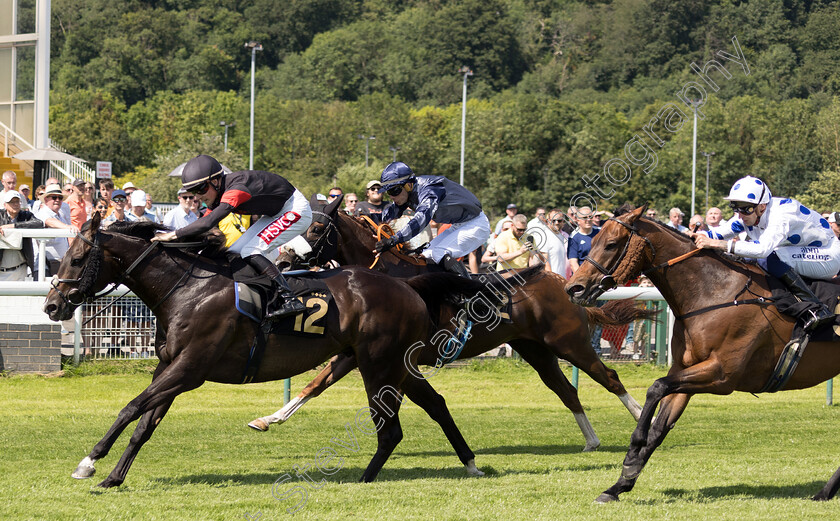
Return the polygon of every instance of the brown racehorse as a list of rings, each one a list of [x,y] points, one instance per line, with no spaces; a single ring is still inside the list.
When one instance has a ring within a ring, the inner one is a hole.
[[[89,478],[95,473],[94,462],[106,456],[122,431],[134,420],[140,420],[120,461],[100,487],[118,486],[123,482],[134,459],[179,394],[196,388],[206,381],[240,384],[250,363],[249,356],[259,325],[239,313],[234,306],[235,291],[229,266],[223,258],[214,259],[149,242],[160,226],[147,222],[115,224],[101,231],[97,212],[64,257],[43,308],[53,321],[69,319],[77,306],[110,284],[124,283],[156,313],[160,330],[165,332],[165,345],[158,353],[160,360],[150,385],[123,408],[114,424],[72,474],[77,478]],[[377,428],[378,448],[360,479],[372,482],[402,437],[398,415],[401,385],[417,356],[405,356],[408,347],[427,338],[433,326],[424,300],[411,284],[421,285],[424,294],[442,299],[451,297],[451,288],[460,284],[455,276],[401,280],[362,268],[352,267],[323,272],[323,278],[335,298],[325,315],[326,334],[316,338],[269,334],[262,361],[251,381],[262,382],[287,378],[308,370],[340,352],[350,350],[359,364],[369,401],[373,425]]]
[[[767,279],[756,266],[733,261],[711,250],[700,250],[693,256],[680,260],[685,255],[696,249],[690,238],[658,222],[645,218],[643,207],[611,219],[595,237],[587,262],[576,272],[567,285],[567,291],[575,302],[590,304],[606,289],[636,276],[644,270],[679,318],[674,327],[672,342],[673,364],[667,376],[655,381],[648,391],[641,417],[633,434],[619,480],[597,498],[599,502],[616,501],[620,494],[631,490],[646,463],[682,414],[693,394],[704,393],[727,395],[735,391],[758,393],[768,381],[785,345],[791,337],[794,321],[757,298],[771,296]],[[836,344],[811,342],[808,346],[797,369],[782,390],[807,389],[840,373],[840,350]],[[840,485],[840,469],[813,499],[824,500],[832,498]],[[743,298],[754,302],[735,306],[732,301]],[[661,402],[661,407],[654,421],[655,409]]]
[[[532,268],[517,274],[512,272],[505,275],[515,291],[512,298],[511,323],[503,323],[492,329],[478,324],[472,330],[472,337],[464,346],[459,358],[474,357],[507,342],[536,370],[545,384],[560,397],[565,406],[571,410],[585,437],[585,451],[597,448],[600,443],[578,399],[577,391],[569,382],[559,367],[558,358],[566,360],[580,368],[597,382],[619,397],[636,419],[641,408],[625,389],[614,370],[607,368],[592,350],[588,324],[620,325],[649,315],[636,307],[632,301],[611,302],[602,308],[582,308],[571,303],[564,291],[565,279],[555,274]],[[313,222],[304,236],[312,247],[312,256],[319,265],[333,259],[342,265],[360,264],[369,267],[374,261],[373,247],[376,240],[370,226],[341,212],[341,198],[320,210],[313,211]],[[267,430],[270,423],[285,422],[298,408],[356,367],[356,361],[350,356],[340,355],[332,360],[323,371],[288,404],[273,414],[253,421],[248,425],[259,430]],[[396,276],[410,276],[438,269],[437,265],[427,265],[386,251],[379,258],[374,269]],[[406,389],[406,395],[413,401],[437,400],[442,405],[443,400],[424,379],[421,389]],[[419,363],[440,367],[439,348],[428,343],[420,352]],[[460,432],[452,432],[443,426],[448,438],[463,441]],[[451,317],[440,318],[440,323],[447,323]],[[470,473],[480,473],[468,466]]]

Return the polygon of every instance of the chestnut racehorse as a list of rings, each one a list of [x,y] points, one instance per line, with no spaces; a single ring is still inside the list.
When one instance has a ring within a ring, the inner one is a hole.
[[[656,380],[648,390],[644,407],[631,440],[619,480],[597,498],[598,503],[618,500],[620,494],[631,490],[649,458],[675,424],[694,394],[705,393],[725,395],[736,391],[759,393],[770,378],[784,347],[791,337],[794,321],[766,302],[770,294],[768,280],[757,266],[734,261],[712,250],[697,250],[691,238],[644,216],[645,206],[609,220],[594,239],[589,257],[569,281],[566,290],[575,302],[591,305],[604,290],[645,273],[660,291],[677,317],[672,340],[673,363],[667,376]],[[797,369],[781,390],[802,389],[816,385],[840,373],[840,347],[836,343],[812,342],[807,347]],[[812,499],[825,500],[832,498],[840,485],[839,469]],[[655,422],[654,413],[661,403]],[[740,299],[747,301],[734,305]]]
[[[593,324],[620,325],[649,316],[648,312],[637,308],[632,300],[611,302],[601,308],[584,308],[572,304],[564,292],[565,278],[538,268],[532,268],[518,273],[510,272],[504,275],[513,291],[510,323],[503,323],[492,329],[478,323],[471,331],[472,337],[466,342],[460,355],[462,359],[477,356],[503,343],[509,343],[538,373],[542,380],[572,412],[585,438],[584,451],[594,450],[601,444],[580,403],[577,392],[560,369],[557,358],[567,360],[584,371],[594,380],[618,397],[636,420],[641,408],[625,389],[614,370],[606,367],[591,347],[589,326]],[[320,265],[332,260],[342,265],[374,265],[374,269],[396,276],[410,276],[439,269],[437,265],[429,265],[388,251],[375,258],[373,251],[376,240],[373,230],[362,220],[352,218],[341,211],[340,197],[321,210],[313,210],[313,222],[304,236],[312,247],[311,262]],[[254,420],[248,425],[259,430],[267,430],[270,423],[284,422],[308,400],[318,395],[356,367],[356,361],[350,356],[339,355],[286,406],[271,415]],[[440,367],[441,356],[436,346],[427,343],[421,351],[419,363]],[[405,390],[409,399],[444,401],[425,381],[422,389]],[[442,425],[450,440],[464,440],[459,432],[450,432]],[[447,323],[452,316],[443,316],[438,322]]]
[[[107,455],[122,431],[134,420],[140,419],[125,451],[115,468],[99,486],[110,487],[122,484],[133,461],[179,394],[197,388],[206,381],[242,384],[252,363],[251,354],[260,325],[238,312],[234,305],[235,291],[230,268],[224,257],[213,258],[188,252],[149,241],[162,227],[151,222],[117,223],[101,231],[98,211],[65,255],[43,308],[53,321],[70,319],[75,308],[111,283],[127,285],[157,315],[159,330],[165,333],[165,344],[157,341],[159,361],[150,385],[122,409],[112,427],[74,471],[75,478],[90,478],[95,472],[94,463]],[[324,317],[326,334],[314,338],[268,333],[262,361],[248,379],[254,383],[284,379],[308,370],[340,352],[351,351],[358,362],[368,396],[372,422],[378,434],[378,448],[360,480],[372,482],[403,435],[398,416],[402,384],[417,358],[406,350],[416,342],[425,341],[434,326],[427,307],[467,289],[454,275],[429,275],[403,281],[359,267],[348,267],[316,275],[325,281],[334,298]],[[425,301],[420,293],[437,301]]]

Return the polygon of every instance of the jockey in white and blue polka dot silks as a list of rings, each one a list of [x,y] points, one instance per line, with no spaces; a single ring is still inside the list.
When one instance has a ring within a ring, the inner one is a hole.
[[[736,215],[725,225],[694,235],[697,247],[719,249],[739,256],[758,259],[760,265],[783,282],[800,301],[814,303],[804,321],[805,330],[810,331],[833,318],[835,314],[816,298],[800,276],[824,280],[832,279],[840,270],[840,243],[831,230],[828,222],[817,213],[794,199],[773,197],[765,183],[758,178],[747,176],[737,181],[726,198]],[[747,240],[735,240],[735,236],[744,231]]]

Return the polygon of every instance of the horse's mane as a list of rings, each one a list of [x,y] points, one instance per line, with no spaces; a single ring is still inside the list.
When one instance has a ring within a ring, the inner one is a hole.
[[[167,226],[150,221],[146,221],[117,221],[108,226],[107,231],[138,238],[149,242],[159,231],[171,231]],[[197,248],[185,248],[185,250],[196,252],[200,249],[203,256],[214,258],[224,256],[227,250],[226,243],[226,238],[222,232],[215,227],[198,238],[202,245]],[[86,226],[90,225],[86,222]]]

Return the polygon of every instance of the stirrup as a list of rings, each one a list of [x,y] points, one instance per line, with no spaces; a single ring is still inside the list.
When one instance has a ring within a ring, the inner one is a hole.
[[[266,311],[265,319],[271,321],[280,320],[288,316],[293,316],[302,313],[306,308],[302,302],[295,297],[291,297],[284,302],[280,307],[270,312]]]
[[[803,330],[807,333],[812,332],[822,326],[833,321],[835,317],[834,313],[829,309],[824,306],[822,308],[814,310],[810,310],[806,313],[810,315],[803,325]]]

